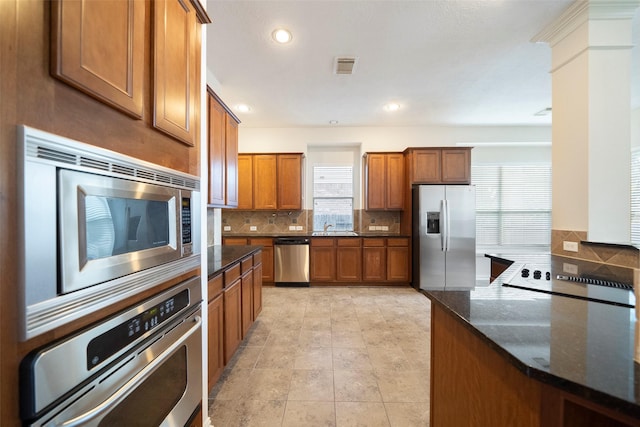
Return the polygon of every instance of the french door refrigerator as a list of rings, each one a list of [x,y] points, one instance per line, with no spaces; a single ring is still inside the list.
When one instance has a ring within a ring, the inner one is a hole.
[[[475,241],[476,237],[475,220],[475,186],[467,185],[417,185],[412,188],[413,204],[413,274],[414,286],[423,289],[453,288],[470,289],[475,286],[476,260]]]

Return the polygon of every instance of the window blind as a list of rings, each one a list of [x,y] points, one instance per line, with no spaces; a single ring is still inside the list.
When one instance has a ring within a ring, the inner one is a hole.
[[[324,224],[331,225],[330,231],[350,231],[354,230],[353,223],[353,166],[313,166],[313,196],[314,200],[313,219],[313,231],[324,231]]]
[[[522,165],[472,165],[472,182],[476,187],[476,241],[478,247],[513,246],[549,246],[551,225],[551,164],[526,164]]]
[[[640,244],[640,149],[633,149],[631,155],[631,241],[634,243]]]

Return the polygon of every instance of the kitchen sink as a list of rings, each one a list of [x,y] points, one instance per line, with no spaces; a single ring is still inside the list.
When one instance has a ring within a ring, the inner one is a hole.
[[[331,231],[323,232],[317,231],[312,233],[312,236],[328,236],[330,237],[335,236],[339,237],[344,236],[358,236],[357,232],[351,231]]]

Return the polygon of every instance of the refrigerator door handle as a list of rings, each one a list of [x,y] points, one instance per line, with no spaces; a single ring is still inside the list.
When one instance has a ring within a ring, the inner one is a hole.
[[[442,199],[440,205],[440,227],[441,247],[441,251],[446,252],[446,236],[447,232],[446,223],[446,200]]]
[[[443,222],[442,240],[443,242],[443,251],[448,252],[450,244],[450,223],[449,206],[448,199],[442,200]]]

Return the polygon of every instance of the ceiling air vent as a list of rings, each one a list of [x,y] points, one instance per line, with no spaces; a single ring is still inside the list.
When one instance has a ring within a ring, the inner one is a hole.
[[[353,74],[356,63],[357,57],[337,57],[335,60],[334,74]]]

